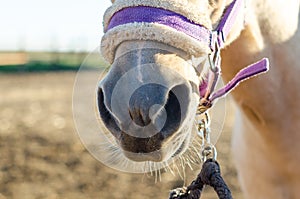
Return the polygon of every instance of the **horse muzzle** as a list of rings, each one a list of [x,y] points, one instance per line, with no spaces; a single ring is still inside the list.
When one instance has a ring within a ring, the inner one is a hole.
[[[101,118],[107,129],[111,132],[122,149],[125,156],[130,159],[136,161],[153,161],[157,162],[166,160],[182,149],[183,142],[187,143],[187,138],[189,134],[187,130],[194,118],[198,99],[197,88],[194,83],[183,76],[176,69],[180,68],[180,62],[174,63],[160,58],[174,54],[173,47],[160,48],[159,45],[148,45],[149,43],[138,41],[126,42],[118,48],[114,62],[105,78],[100,82],[97,94],[97,100],[98,108]],[[183,58],[176,58],[185,62]]]

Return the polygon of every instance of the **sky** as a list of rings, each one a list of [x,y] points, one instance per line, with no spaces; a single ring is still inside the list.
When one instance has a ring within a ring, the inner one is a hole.
[[[100,45],[101,38],[103,34],[102,23],[103,15],[105,11],[111,4],[110,0],[0,0],[0,51],[13,51],[17,50],[38,51],[89,51],[93,50]]]

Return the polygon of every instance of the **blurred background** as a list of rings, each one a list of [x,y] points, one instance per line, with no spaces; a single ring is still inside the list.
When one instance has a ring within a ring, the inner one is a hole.
[[[35,0],[11,0],[9,1],[2,1],[0,9],[0,123],[0,199],[13,198],[31,199],[36,198],[99,198],[108,199],[168,198],[168,191],[173,188],[190,182],[197,174],[197,170],[191,171],[187,168],[185,179],[166,173],[162,173],[162,181],[155,182],[155,177],[148,174],[127,174],[108,168],[93,158],[82,145],[75,129],[72,114],[72,92],[77,71],[85,58],[90,53],[89,59],[86,65],[91,71],[95,68],[103,68],[107,66],[99,52],[94,50],[99,46],[102,35],[102,17],[105,10],[110,4],[110,0],[90,0],[86,1],[72,0],[47,0],[43,1]],[[231,130],[234,119],[233,115],[234,107],[228,98],[227,103],[227,115],[224,130],[217,145],[223,174],[236,198],[242,198],[230,152],[230,144]],[[202,198],[216,198],[212,190],[207,189]]]

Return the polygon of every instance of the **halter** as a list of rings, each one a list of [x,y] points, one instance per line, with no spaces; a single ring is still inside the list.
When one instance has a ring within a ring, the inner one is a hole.
[[[116,27],[128,24],[142,23],[149,24],[156,24],[163,25],[189,36],[195,39],[209,48],[211,52],[208,55],[208,59],[210,64],[210,68],[208,78],[199,88],[201,98],[197,113],[201,114],[207,111],[217,99],[223,97],[230,92],[241,82],[247,79],[268,71],[269,67],[269,62],[267,58],[265,58],[253,64],[246,67],[237,73],[235,77],[221,89],[215,91],[215,89],[221,73],[221,60],[220,51],[224,46],[225,41],[237,18],[237,17],[243,8],[242,0],[234,0],[227,8],[219,24],[215,30],[210,30],[200,24],[196,24],[180,14],[165,9],[146,6],[127,7],[115,13],[112,17],[105,31],[106,32]]]

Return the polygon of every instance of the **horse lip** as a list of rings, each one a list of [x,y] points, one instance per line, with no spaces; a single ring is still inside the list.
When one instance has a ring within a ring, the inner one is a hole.
[[[179,155],[185,152],[188,146],[190,137],[187,134],[184,139],[177,146],[175,151],[174,148],[174,140],[168,140],[167,146],[163,146],[159,149],[155,151],[143,153],[144,152],[136,152],[138,153],[128,151],[123,149],[122,150],[123,154],[129,159],[136,162],[143,162],[150,161],[157,162],[161,162],[174,158]],[[167,155],[163,155],[169,152],[169,150],[174,150],[172,154]],[[116,139],[118,144],[122,149],[121,145],[120,141]],[[181,132],[176,132],[179,133]]]
[[[123,151],[123,153],[127,158],[136,162],[144,162],[146,161],[161,162],[163,159],[160,151],[156,151],[149,153],[134,153],[126,151]]]

